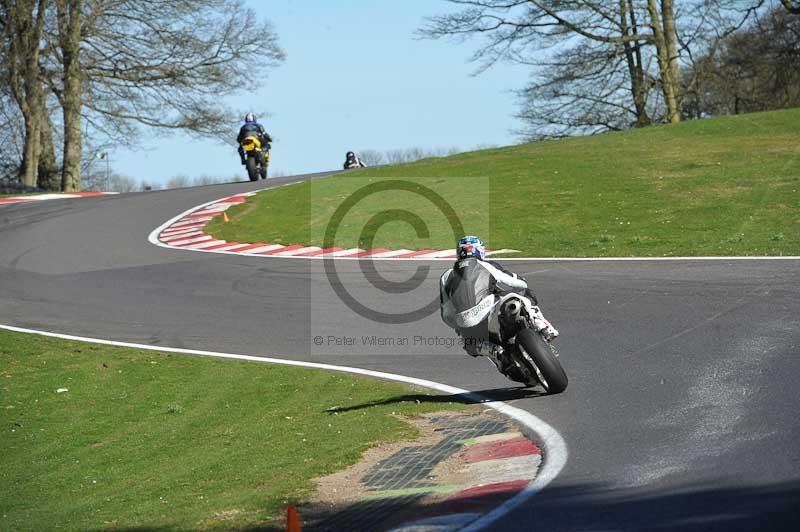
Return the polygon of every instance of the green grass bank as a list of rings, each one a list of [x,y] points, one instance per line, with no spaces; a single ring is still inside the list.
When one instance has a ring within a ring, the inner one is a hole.
[[[493,249],[510,248],[521,250],[521,255],[546,257],[720,255],[800,255],[800,108],[650,127],[639,130],[527,144],[422,160],[411,164],[371,168],[266,192],[229,211],[232,223],[212,222],[207,230],[216,237],[231,241],[323,245],[325,231],[338,207],[356,191],[379,181],[408,180],[440,194],[453,208],[465,232],[480,234]],[[340,224],[333,244],[340,247],[445,248],[454,245],[452,227],[436,205],[412,192],[395,191],[372,195],[357,204]],[[388,214],[389,223],[379,224],[383,211],[410,209],[428,224],[428,234],[420,236],[411,222]]]
[[[92,530],[115,529],[180,530],[233,530],[260,526],[282,518],[287,502],[301,501],[313,491],[311,479],[341,469],[357,461],[363,451],[376,443],[413,437],[416,429],[396,416],[464,407],[437,401],[401,402],[410,389],[397,384],[329,372],[249,362],[165,354],[58,340],[0,330],[0,530]],[[360,407],[334,413],[329,408]]]

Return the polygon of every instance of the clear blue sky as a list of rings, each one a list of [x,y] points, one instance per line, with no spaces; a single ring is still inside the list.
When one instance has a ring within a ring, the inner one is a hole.
[[[471,76],[477,65],[467,62],[476,43],[457,44],[446,41],[421,40],[413,34],[422,25],[424,17],[453,9],[443,0],[250,0],[246,2],[274,24],[288,59],[271,73],[259,92],[239,96],[228,102],[233,108],[247,108],[250,101],[258,102],[252,107],[268,109],[272,116],[258,118],[274,138],[271,169],[294,173],[326,170],[340,167],[346,151],[366,149],[385,150],[418,146],[425,148],[471,148],[481,144],[509,145],[517,140],[511,130],[519,126],[513,117],[517,105],[512,91],[523,86],[529,73],[521,66],[500,65],[477,77]],[[233,144],[225,146],[218,142],[175,136],[144,143],[144,150],[118,150],[111,155],[114,170],[135,179],[162,183],[179,174],[194,178],[202,175],[227,176],[243,173]]]

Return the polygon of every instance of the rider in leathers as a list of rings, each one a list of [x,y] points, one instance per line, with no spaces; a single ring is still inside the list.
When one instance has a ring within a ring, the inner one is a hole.
[[[354,152],[350,151],[346,155],[346,160],[342,167],[346,170],[349,169],[358,168],[362,168],[367,167],[357,156]]]
[[[485,247],[479,237],[467,236],[460,240],[456,249],[458,258],[453,267],[445,272],[440,278],[440,292],[441,314],[442,320],[462,337],[464,349],[472,356],[497,355],[502,349],[491,341],[488,326],[488,317],[496,301],[496,297],[512,292],[528,297],[534,305],[533,326],[551,340],[560,334],[544,317],[538,307],[537,298],[529,288],[525,279],[503,268],[499,263],[485,260]]]
[[[241,145],[242,141],[248,136],[256,136],[262,144],[262,151],[269,151],[272,139],[260,123],[258,123],[254,114],[248,113],[245,117],[245,122],[241,127],[237,138],[237,142],[239,145],[238,150],[242,164],[246,164],[246,155],[242,146]],[[261,164],[265,163],[262,159]]]

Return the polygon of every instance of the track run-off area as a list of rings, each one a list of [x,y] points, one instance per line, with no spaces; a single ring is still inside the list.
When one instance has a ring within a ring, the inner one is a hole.
[[[323,262],[209,253],[155,246],[147,238],[160,225],[189,209],[221,198],[326,175],[123,195],[0,206],[0,323],[20,328],[157,347],[222,353],[351,367],[443,384],[442,393],[473,392],[488,401],[502,402],[538,420],[565,441],[564,463],[545,463],[535,495],[502,510],[492,527],[499,530],[640,530],[644,529],[697,530],[795,530],[800,524],[795,504],[800,494],[800,427],[796,386],[800,371],[800,260],[723,259],[649,260],[507,260],[506,267],[529,278],[547,315],[562,334],[557,344],[571,384],[565,393],[552,397],[514,386],[484,360],[470,358],[446,340],[453,336],[434,311],[410,323],[379,322],[354,311],[341,301],[341,288],[366,307],[415,310],[438,298],[438,276],[448,265],[441,261],[381,261],[383,277],[420,286],[395,299],[365,280],[360,260],[337,261],[336,287]]]

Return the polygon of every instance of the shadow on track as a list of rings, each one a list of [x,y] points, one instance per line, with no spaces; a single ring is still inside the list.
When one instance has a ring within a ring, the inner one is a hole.
[[[800,530],[800,513],[796,507],[800,497],[800,480],[766,485],[689,485],[662,491],[657,488],[612,488],[601,485],[554,486],[546,489],[522,510],[514,513],[515,520],[536,524],[538,529],[579,531],[600,530],[740,531],[767,530],[771,531]],[[526,529],[511,527],[511,531]]]
[[[516,511],[488,528],[513,532],[540,530],[581,532],[594,530],[639,531],[643,530],[698,531],[800,531],[800,515],[797,510],[797,502],[800,498],[800,481],[772,485],[728,487],[714,486],[687,486],[665,493],[655,490],[633,490],[613,488],[601,485],[577,485],[548,488],[524,505],[524,509]],[[466,512],[485,513],[514,493],[502,493],[495,495],[441,502],[434,506],[421,504],[420,496],[365,500],[349,504],[334,504],[314,507],[300,506],[299,511],[304,531],[364,530],[375,531],[387,530],[398,524],[403,517],[421,519],[427,516]],[[266,525],[239,529],[249,531],[278,531],[284,528]]]
[[[331,413],[347,412],[377,406],[410,402],[437,404],[444,403],[479,404],[500,401],[507,401],[544,396],[545,392],[522,387],[511,387],[507,388],[500,388],[471,392],[467,394],[432,395],[420,394],[403,394],[381,400],[348,406],[339,406],[330,408],[324,411]],[[480,395],[481,400],[476,400],[475,395]]]

